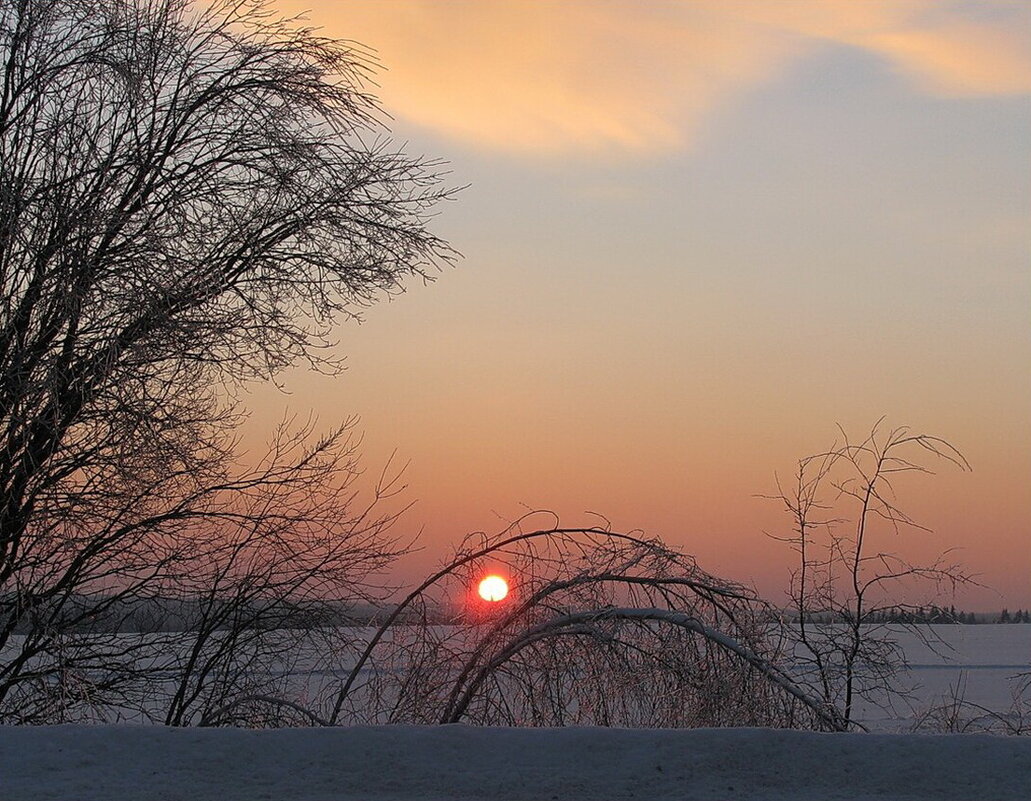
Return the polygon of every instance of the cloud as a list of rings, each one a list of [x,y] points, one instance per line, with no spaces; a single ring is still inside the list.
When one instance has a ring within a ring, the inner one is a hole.
[[[1021,94],[1031,91],[1031,67],[1026,46],[1022,48],[1018,39],[1005,31],[958,25],[948,25],[929,30],[920,30],[902,33],[887,32],[870,38],[866,44],[870,49],[887,57],[900,69],[909,74],[925,89],[934,93],[950,96]]]
[[[758,23],[785,34],[799,36],[816,45],[819,41],[863,49],[881,57],[923,91],[944,96],[967,96],[1021,94],[1031,92],[1031,7],[1022,1],[998,0],[977,3],[942,0],[824,0],[818,3],[807,0],[786,0],[777,4],[754,0],[729,5],[746,23]]]
[[[783,0],[692,1],[574,0],[539,2],[503,0],[352,0],[336,3],[322,1],[308,16],[331,35],[355,39],[375,48],[386,70],[379,75],[383,104],[399,118],[481,149],[536,155],[649,154],[688,147],[714,111],[777,76],[804,56],[826,46],[854,46],[883,58],[919,90],[949,96],[995,95],[1031,92],[1031,6],[1003,1],[989,4],[928,0]],[[304,10],[313,0],[279,0],[278,7],[292,14]]]

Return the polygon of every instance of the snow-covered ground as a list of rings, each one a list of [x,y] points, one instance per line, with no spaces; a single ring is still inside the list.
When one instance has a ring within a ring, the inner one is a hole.
[[[0,727],[0,797],[5,801],[171,801],[298,800],[365,799],[372,801],[455,799],[563,799],[761,799],[765,801],[830,801],[834,799],[947,799],[951,801],[1027,801],[1031,796],[1031,738],[966,735],[829,734],[751,729],[649,730],[589,729],[490,729],[460,726],[432,727],[372,727],[259,731],[119,726]]]
[[[931,708],[945,704],[956,695],[973,704],[998,712],[1005,712],[1013,705],[1015,696],[1024,684],[1021,677],[1031,672],[1031,625],[980,624],[976,625],[931,625],[922,627],[926,642],[907,629],[897,627],[894,634],[906,654],[910,669],[898,677],[899,687],[909,691],[909,699],[897,699],[894,703],[878,705],[860,701],[857,705],[857,717],[873,730],[885,732],[908,731]]]
[[[921,626],[922,637],[903,627],[889,627],[889,634],[899,641],[911,668],[897,676],[899,687],[908,691],[905,697],[856,699],[855,717],[872,731],[887,733],[908,733],[933,710],[947,705],[957,696],[970,703],[970,708],[960,710],[961,715],[973,716],[975,707],[1006,714],[1019,692],[1026,706],[1031,700],[1031,689],[1024,678],[1031,673],[1031,625],[937,625]],[[333,694],[353,664],[354,650],[344,650],[328,663],[319,638],[304,650],[291,638],[288,659],[266,667],[286,681],[286,696],[305,705],[312,698]],[[111,723],[141,723],[151,719],[163,720],[163,706],[91,710],[89,720]],[[154,664],[175,663],[189,653],[184,646],[178,656],[162,639],[161,650],[153,659]],[[342,629],[354,643],[364,643],[372,634],[372,629]],[[7,651],[0,650],[0,665],[20,646],[20,638],[12,637]],[[149,635],[125,634],[125,638],[145,638]],[[390,635],[383,642],[383,648],[390,648]],[[160,694],[156,691],[147,694],[151,701]],[[367,718],[343,722],[370,722]]]
[[[122,726],[0,727],[0,801],[105,801],[274,799],[278,801],[348,799],[484,799],[749,799],[806,801],[840,799],[933,799],[994,801],[1031,800],[1031,738],[978,735],[836,734],[748,729],[699,730],[537,729],[496,729],[465,727],[373,727],[255,731]],[[915,720],[958,688],[970,702],[1003,712],[1011,703],[1017,675],[1031,670],[1031,626],[933,626],[942,641],[933,650],[903,631],[899,634],[912,669],[907,678],[918,687],[906,708],[884,709],[861,704],[860,717],[879,732],[909,731]]]

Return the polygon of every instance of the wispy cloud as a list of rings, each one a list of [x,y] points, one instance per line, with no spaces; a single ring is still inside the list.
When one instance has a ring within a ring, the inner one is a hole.
[[[782,73],[789,66],[824,46],[857,47],[883,58],[918,90],[948,97],[1031,93],[1031,4],[1001,0],[975,3],[941,0],[801,0],[772,3],[765,0],[705,0],[638,3],[631,0],[567,0],[563,2],[530,2],[526,0],[350,0],[346,3],[320,2],[309,16],[331,34],[355,39],[376,48],[387,70],[380,75],[383,102],[397,117],[478,148],[532,154],[652,153],[687,147],[712,111]],[[313,0],[280,0],[278,6],[291,13],[310,7]]]
[[[787,0],[773,4],[759,0],[727,4],[727,8],[740,15],[744,23],[758,23],[788,35],[800,36],[811,46],[824,42],[860,48],[880,56],[923,91],[948,97],[1031,93],[1031,6],[1021,0],[991,0],[979,2],[948,0],[829,0]]]

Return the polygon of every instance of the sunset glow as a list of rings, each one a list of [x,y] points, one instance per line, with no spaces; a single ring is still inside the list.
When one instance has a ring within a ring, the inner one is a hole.
[[[1031,701],[1031,0],[0,0],[0,746],[17,770],[3,781],[18,798],[151,797],[154,785],[178,798],[499,798],[840,798],[936,799],[944,786],[987,801],[1030,799]],[[1009,743],[968,755],[963,732]],[[140,781],[106,790],[125,764]]]
[[[551,509],[565,525],[595,524],[601,513],[618,530],[642,529],[694,554],[705,568],[752,585],[779,603],[790,573],[792,554],[773,538],[789,522],[779,507],[761,498],[794,471],[798,459],[831,446],[841,429],[860,439],[878,419],[947,438],[968,458],[973,470],[904,477],[896,487],[904,510],[934,533],[907,532],[905,553],[917,561],[951,548],[985,586],[965,588],[955,603],[973,610],[1031,606],[1031,425],[1031,317],[1031,5],[1025,2],[847,1],[482,2],[274,0],[279,11],[306,14],[326,35],[360,42],[383,68],[375,70],[376,87],[397,143],[446,161],[452,186],[466,186],[433,224],[463,255],[455,265],[362,312],[363,325],[340,328],[338,353],[348,367],[340,377],[295,374],[249,398],[256,440],[285,415],[315,414],[328,427],[349,413],[361,417],[363,462],[373,475],[396,452],[413,505],[400,525],[423,549],[397,569],[412,581],[469,531],[498,531],[530,509]]]
[[[478,594],[484,600],[490,602],[498,602],[503,600],[507,597],[509,589],[506,581],[502,577],[495,575],[490,575],[481,580],[478,586]]]

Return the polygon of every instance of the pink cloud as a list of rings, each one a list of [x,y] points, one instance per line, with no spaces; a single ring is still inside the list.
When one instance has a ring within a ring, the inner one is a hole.
[[[568,0],[560,3],[463,0],[350,0],[346,3],[319,3],[309,16],[330,35],[352,38],[376,48],[386,69],[379,77],[384,105],[397,117],[478,148],[515,153],[560,156],[605,153],[647,154],[688,147],[713,111],[770,80],[807,54],[830,44],[860,48],[885,59],[918,90],[948,96],[996,95],[1031,92],[1031,6],[1004,1],[988,5],[993,15],[971,15],[964,5],[936,0],[751,2],[650,2]],[[292,14],[304,10],[312,0],[279,0],[276,6]]]

